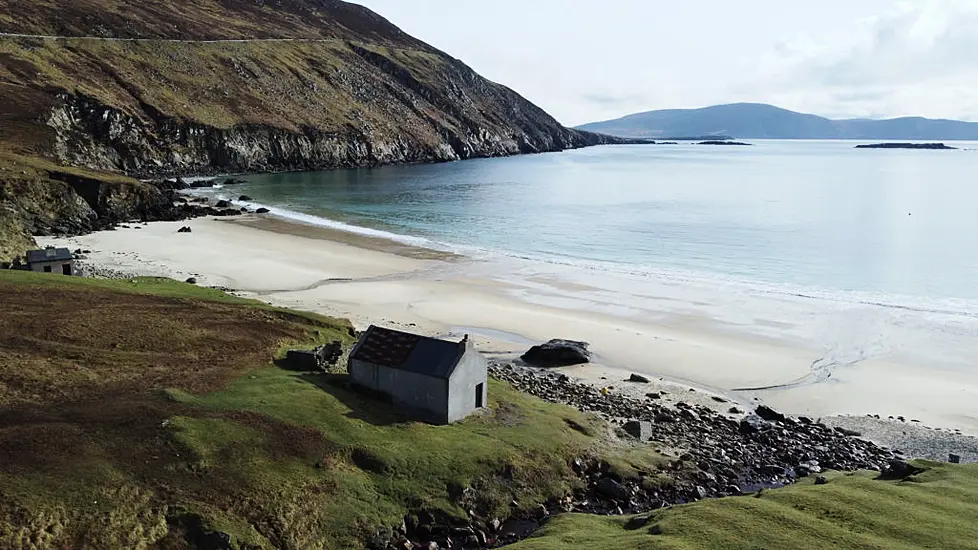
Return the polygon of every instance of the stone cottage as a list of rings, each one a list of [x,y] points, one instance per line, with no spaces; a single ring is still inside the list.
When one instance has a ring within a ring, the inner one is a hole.
[[[420,417],[436,423],[452,423],[485,406],[487,402],[487,362],[466,337],[461,342],[452,342],[370,325],[349,355],[348,368],[352,384],[388,396],[394,404],[410,409]]]
[[[70,251],[66,248],[47,248],[42,250],[32,250],[27,252],[26,257],[28,269],[35,272],[54,273],[72,276],[74,274],[73,267],[73,257]]]

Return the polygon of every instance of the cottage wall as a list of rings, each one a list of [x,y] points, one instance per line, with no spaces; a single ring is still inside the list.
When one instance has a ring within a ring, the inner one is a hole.
[[[45,272],[44,267],[48,265],[51,269],[50,273],[59,274],[63,274],[63,266],[65,265],[72,266],[72,261],[56,261],[54,262],[34,262],[29,265],[32,272]]]
[[[394,368],[376,365],[352,358],[349,364],[351,382],[362,387],[391,396],[393,404],[426,412],[435,422],[447,422],[448,385],[446,380],[427,376]]]
[[[488,364],[486,360],[471,344],[467,344],[466,350],[454,372],[449,382],[448,409],[448,423],[454,422],[467,416],[476,410],[476,387],[482,383],[482,403],[484,407],[487,403],[488,392],[487,373]]]

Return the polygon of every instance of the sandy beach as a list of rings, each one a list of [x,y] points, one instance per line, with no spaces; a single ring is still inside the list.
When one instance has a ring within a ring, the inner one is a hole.
[[[360,328],[374,323],[443,336],[469,334],[484,352],[505,358],[519,355],[531,344],[558,337],[588,341],[596,357],[594,365],[566,369],[568,374],[625,391],[643,392],[658,388],[684,393],[686,401],[714,402],[710,395],[722,395],[735,404],[763,403],[792,414],[815,417],[879,415],[883,418],[903,416],[907,422],[885,424],[898,431],[940,429],[978,435],[978,374],[942,370],[938,376],[923,366],[870,359],[832,372],[829,378],[808,379],[819,352],[786,341],[714,330],[711,320],[687,316],[651,321],[601,312],[599,308],[557,307],[537,298],[545,294],[574,292],[567,282],[537,276],[522,283],[515,277],[492,277],[491,270],[468,258],[319,227],[301,225],[269,217],[245,216],[232,220],[203,218],[180,223],[154,223],[70,238],[38,238],[39,244],[90,250],[83,264],[124,274],[162,276],[183,280],[194,276],[199,284],[223,288],[278,305],[349,318]],[[631,371],[654,378],[650,386],[621,383]],[[192,233],[176,233],[184,224],[192,228]],[[772,389],[743,391],[737,389],[768,387]]]

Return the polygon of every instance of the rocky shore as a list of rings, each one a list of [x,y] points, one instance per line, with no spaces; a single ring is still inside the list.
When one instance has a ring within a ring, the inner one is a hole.
[[[614,436],[624,445],[654,445],[664,456],[665,468],[660,471],[639,472],[634,476],[622,476],[612,465],[593,457],[577,457],[570,466],[580,479],[582,487],[565,497],[504,519],[482,517],[475,507],[478,492],[470,487],[460,492],[459,504],[471,511],[467,521],[452,520],[423,511],[407,516],[404,523],[392,532],[382,529],[371,543],[373,548],[386,549],[423,548],[491,548],[513,543],[531,534],[555,514],[570,512],[609,515],[638,514],[674,505],[714,497],[735,496],[792,483],[802,477],[815,476],[816,484],[829,482],[819,474],[824,470],[848,471],[872,470],[881,472],[881,477],[900,478],[916,472],[898,454],[859,438],[843,427],[834,428],[807,418],[792,418],[761,405],[751,412],[732,406],[727,415],[705,406],[693,406],[680,401],[672,405],[661,404],[661,395],[650,392],[644,400],[604,391],[561,374],[506,361],[491,362],[490,374],[522,391],[551,402],[560,403],[599,415],[616,427]]]

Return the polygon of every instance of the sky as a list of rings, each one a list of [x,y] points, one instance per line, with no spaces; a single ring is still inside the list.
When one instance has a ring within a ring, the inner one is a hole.
[[[978,0],[822,0],[807,2],[787,0],[353,0],[383,15],[403,30],[461,60],[487,78],[511,87],[569,126],[655,109],[688,108],[743,101],[767,103],[833,118],[920,116],[978,121]]]

